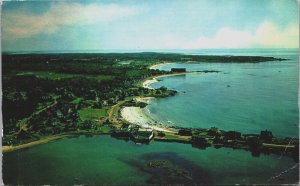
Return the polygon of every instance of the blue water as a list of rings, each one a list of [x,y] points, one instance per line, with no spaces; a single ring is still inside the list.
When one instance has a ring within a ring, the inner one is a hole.
[[[154,118],[165,123],[171,123],[177,126],[188,127],[199,127],[208,128],[214,126],[224,130],[235,130],[247,133],[258,133],[262,130],[271,130],[276,136],[283,137],[298,137],[299,133],[298,86],[298,71],[299,67],[298,62],[298,51],[296,50],[259,50],[236,50],[232,52],[225,50],[224,52],[216,50],[207,52],[200,53],[202,54],[250,55],[256,55],[286,58],[290,60],[284,61],[279,61],[265,62],[254,64],[250,63],[242,64],[233,63],[227,64],[215,63],[184,64],[180,63],[170,64],[159,67],[160,70],[169,70],[174,67],[183,67],[189,70],[218,70],[222,72],[218,73],[194,74],[161,78],[159,82],[151,85],[155,88],[163,86],[179,91],[176,96],[167,98],[155,100],[147,107]]]
[[[149,145],[137,145],[130,141],[129,142],[114,139],[109,136],[99,136],[87,137],[81,136],[77,138],[64,139],[9,153],[5,153],[3,157],[3,180],[6,185],[43,185],[48,184],[53,185],[57,184],[62,185],[131,185],[144,185],[148,183],[151,178],[158,179],[160,175],[145,171],[144,167],[152,160],[165,160],[170,162],[177,167],[188,171],[192,176],[192,182],[199,184],[216,184],[220,185],[247,184],[282,184],[297,183],[299,173],[297,164],[290,158],[273,155],[262,155],[259,157],[253,157],[250,152],[226,148],[216,149],[212,147],[202,150],[194,148],[187,144],[154,142]],[[174,183],[167,179],[168,175],[153,183]],[[279,174],[281,179],[277,179]]]
[[[138,145],[131,142],[113,139],[108,136],[99,136],[87,137],[81,136],[77,138],[67,138],[29,148],[3,154],[3,179],[5,184],[20,185],[62,184],[67,185],[81,184],[100,185],[106,184],[121,185],[138,185],[147,184],[151,178],[156,179],[160,175],[148,173],[144,168],[151,160],[166,160],[178,167],[191,173],[193,177],[193,182],[200,184],[220,184],[224,185],[243,184],[291,184],[299,181],[298,165],[290,158],[272,155],[253,157],[250,152],[226,148],[216,149],[212,147],[202,150],[194,148],[187,144],[154,142],[149,145]],[[152,85],[155,87],[166,86],[179,92],[176,96],[154,100],[148,107],[153,116],[160,120],[174,122],[177,126],[196,127],[208,127],[215,126],[225,130],[237,130],[249,133],[267,129],[272,130],[275,135],[282,136],[298,136],[298,126],[299,122],[297,101],[298,81],[298,52],[294,50],[281,51],[241,50],[211,50],[207,51],[189,51],[190,55],[196,53],[221,55],[258,55],[262,53],[271,56],[289,58],[289,61],[258,63],[260,64],[229,64],[207,63],[183,65],[179,63],[164,66],[159,69],[168,70],[173,67],[185,67],[191,70],[220,70],[222,73],[192,74],[188,75],[162,78],[162,81]]]

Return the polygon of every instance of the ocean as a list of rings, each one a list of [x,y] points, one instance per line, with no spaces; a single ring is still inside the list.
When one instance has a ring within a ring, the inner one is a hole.
[[[262,155],[259,157],[253,157],[250,152],[225,148],[216,149],[212,147],[203,150],[194,148],[190,145],[177,143],[159,142],[154,141],[149,145],[138,145],[130,141],[118,140],[107,135],[98,136],[97,135],[90,137],[86,136],[82,136],[75,138],[67,138],[12,152],[3,154],[3,180],[5,184],[16,185],[43,185],[47,184],[54,185],[137,185],[142,185],[152,183],[174,183],[174,177],[170,180],[171,173],[164,169],[146,169],[150,162],[157,161],[162,161],[169,162],[171,168],[175,168],[175,172],[182,171],[188,172],[192,179],[179,180],[180,183],[213,184],[231,185],[238,184],[269,184],[296,183],[299,175],[298,166],[291,158],[276,156],[278,155]]]
[[[289,60],[283,61],[276,61],[256,63],[247,63],[243,64],[233,63],[208,63],[184,64],[180,62],[157,67],[161,70],[169,70],[174,67],[186,68],[188,70],[217,70],[222,72],[216,73],[194,74],[160,78],[160,81],[151,85],[154,89],[163,86],[178,91],[177,96],[153,100],[147,108],[149,115],[160,122],[181,127],[204,128],[216,127],[223,130],[233,130],[245,133],[259,133],[263,130],[273,131],[273,135],[280,137],[299,137],[299,131],[298,86],[299,84],[299,58],[297,50],[281,50],[277,49],[271,50],[255,50],[234,50],[199,52],[199,54],[242,55],[255,55],[285,58]],[[194,50],[193,54],[198,54]]]
[[[238,184],[290,184],[299,182],[299,165],[290,158],[271,154],[255,157],[248,151],[225,148],[218,149],[211,147],[204,150],[195,148],[188,144],[159,142],[155,141],[148,145],[135,144],[130,141],[118,140],[107,135],[81,136],[75,138],[67,138],[3,154],[3,180],[5,184],[18,185],[43,185],[47,184],[72,185],[78,184],[101,185],[139,185],[151,183],[171,183],[178,178],[180,183],[213,184],[229,185]],[[188,64],[175,63],[159,67],[163,70],[168,70],[173,67],[184,67],[190,70],[220,70],[220,73],[193,74],[163,78],[157,83],[151,85],[155,87],[165,86],[178,91],[177,96],[165,98],[156,99],[147,106],[149,113],[158,120],[182,127],[199,127],[208,128],[214,126],[224,130],[234,130],[246,133],[258,133],[262,130],[271,130],[275,136],[288,137],[286,136],[297,137],[299,120],[298,113],[298,50],[284,50],[268,51],[264,53],[260,50],[210,51],[197,52],[202,54],[247,55],[261,55],[288,58],[288,61],[277,61],[254,64],[232,64],[210,63]],[[166,169],[152,169],[147,166],[152,162],[166,162]],[[179,175],[184,171],[189,175],[181,181]],[[190,51],[194,55],[197,51]]]

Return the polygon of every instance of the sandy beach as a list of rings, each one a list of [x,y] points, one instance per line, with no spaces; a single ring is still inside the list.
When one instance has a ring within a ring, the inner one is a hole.
[[[166,127],[161,123],[159,123],[152,118],[146,114],[146,112],[145,108],[135,107],[123,107],[121,111],[121,115],[123,119],[131,123],[138,125],[142,127],[148,128],[152,128],[154,130],[159,131],[170,132],[174,132],[173,130]]]
[[[159,81],[158,79],[160,78],[173,76],[177,76],[189,74],[204,73],[202,72],[192,71],[194,72],[189,72],[177,73],[167,74],[155,76],[149,79],[144,80],[142,83],[142,87],[150,89],[154,89],[151,87],[150,86],[150,85]]]
[[[150,89],[154,89],[153,88],[149,86],[152,84],[158,82],[158,80],[156,78],[159,76],[155,77],[154,77],[150,79],[146,79],[144,82],[143,80],[142,87]],[[149,69],[156,69],[161,66],[168,64],[173,64],[171,63],[158,63],[160,64],[156,64],[149,67]]]
[[[172,130],[168,128],[165,124],[159,123],[146,114],[146,108],[132,107],[124,107],[121,111],[121,115],[123,119],[131,123],[145,127],[153,128],[154,130],[171,132]],[[150,85],[159,81],[158,79],[163,77],[176,76],[188,74],[200,73],[204,73],[202,72],[186,72],[182,73],[176,73],[160,75],[156,76],[146,79],[142,82],[142,87],[150,89],[153,89]],[[151,99],[156,99],[152,97],[137,97],[135,101],[144,102],[148,104],[149,104]],[[168,64],[172,64],[170,63],[159,63],[161,64],[152,65],[149,69],[154,69],[160,66]]]
[[[156,69],[161,66],[169,64],[173,64],[171,63],[158,63],[160,64],[156,64],[149,67],[149,69]]]
[[[137,97],[135,98],[134,99],[139,102],[143,102],[149,104],[150,104],[150,101],[156,98],[152,97]]]
[[[145,80],[142,84],[142,87],[150,89],[154,89],[153,88],[149,86],[152,84],[158,82],[158,80],[154,77],[155,78]]]

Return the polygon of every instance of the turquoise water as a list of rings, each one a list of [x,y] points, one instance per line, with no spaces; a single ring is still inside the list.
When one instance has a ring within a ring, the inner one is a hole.
[[[216,149],[211,147],[203,151],[186,144],[154,142],[149,145],[137,145],[133,143],[115,139],[108,136],[97,136],[89,137],[81,136],[77,138],[68,138],[9,153],[3,154],[3,179],[5,184],[23,184],[27,185],[56,184],[64,185],[85,184],[97,185],[101,184],[120,185],[138,185],[150,183],[175,183],[164,170],[149,170],[144,167],[152,160],[164,160],[170,162],[173,166],[186,171],[191,175],[191,179],[177,180],[177,183],[222,184],[230,185],[235,184],[248,184],[297,183],[299,173],[298,166],[292,159],[275,155],[253,157],[250,152],[225,148]],[[289,61],[258,63],[260,64],[235,64],[207,63],[183,65],[178,63],[164,66],[160,68],[166,70],[175,67],[185,67],[191,70],[220,70],[220,73],[194,74],[162,78],[163,81],[153,84],[154,87],[166,86],[179,92],[176,96],[153,101],[148,107],[153,116],[158,120],[169,121],[178,126],[193,127],[208,127],[215,126],[225,130],[237,130],[249,133],[257,133],[261,130],[268,129],[278,136],[298,136],[298,125],[299,121],[297,101],[298,83],[298,52],[294,50],[270,50],[266,51],[256,50],[237,50],[207,51],[203,50],[200,54],[253,55],[262,55],[289,58]],[[200,51],[190,51],[191,55]]]
[[[85,184],[100,185],[98,184],[127,185],[132,184],[139,185],[149,183],[172,183],[172,180],[168,180],[168,175],[161,177],[161,172],[150,172],[144,169],[145,165],[150,161],[155,160],[165,160],[170,162],[176,167],[190,173],[192,180],[186,180],[179,183],[233,184],[237,183],[242,184],[267,183],[296,183],[298,179],[298,166],[289,158],[281,157],[274,155],[256,157],[252,157],[250,152],[223,148],[220,149],[210,148],[203,150],[198,149],[186,144],[155,142],[149,145],[138,145],[133,143],[115,139],[108,136],[97,136],[89,137],[81,136],[77,138],[67,138],[40,145],[27,149],[4,154],[3,159],[3,179],[5,184],[31,184],[35,185],[48,184],[58,184],[62,185]],[[287,169],[286,173],[282,174],[281,178],[271,179]],[[156,178],[160,177],[160,182],[152,178]]]
[[[222,54],[239,55],[258,55],[287,58],[287,61],[276,61],[253,64],[249,63],[243,64],[202,63],[196,64],[169,64],[158,68],[162,70],[169,70],[174,67],[183,67],[189,70],[218,70],[222,72],[218,73],[194,74],[161,78],[159,82],[151,85],[152,87],[157,88],[163,86],[176,90],[179,92],[176,96],[167,98],[154,100],[148,107],[151,114],[157,120],[174,125],[184,127],[199,127],[208,128],[214,126],[224,130],[235,130],[247,133],[258,133],[262,130],[271,130],[276,136],[283,137],[298,137],[299,133],[298,86],[298,51],[294,50],[285,50],[281,51],[277,50],[257,51],[259,50],[247,51],[243,50],[231,53],[228,51]]]

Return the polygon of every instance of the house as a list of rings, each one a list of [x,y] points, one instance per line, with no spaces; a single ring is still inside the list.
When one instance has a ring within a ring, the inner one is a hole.
[[[199,148],[204,149],[209,146],[211,145],[209,144],[207,139],[204,137],[200,135],[201,136],[192,136],[192,146],[195,147]]]
[[[61,110],[57,110],[56,112],[56,116],[59,118],[62,118],[63,116],[63,112],[62,114]]]
[[[134,140],[137,143],[149,143],[154,137],[153,129],[149,128],[139,128],[138,130],[132,133],[133,142]]]
[[[118,130],[113,131],[111,135],[113,137],[120,138],[124,138],[129,139],[131,136],[131,131],[132,127],[131,125],[127,125],[123,124],[121,128]]]
[[[190,129],[181,129],[178,131],[178,135],[183,136],[192,136],[192,130]]]
[[[267,130],[263,131],[261,131],[259,139],[264,141],[271,142],[273,137],[272,132]]]
[[[183,61],[193,60],[192,59],[192,58],[185,57],[180,59]]]
[[[226,135],[224,135],[227,140],[232,140],[241,139],[241,133],[239,132],[233,131],[229,131],[224,134]]]

